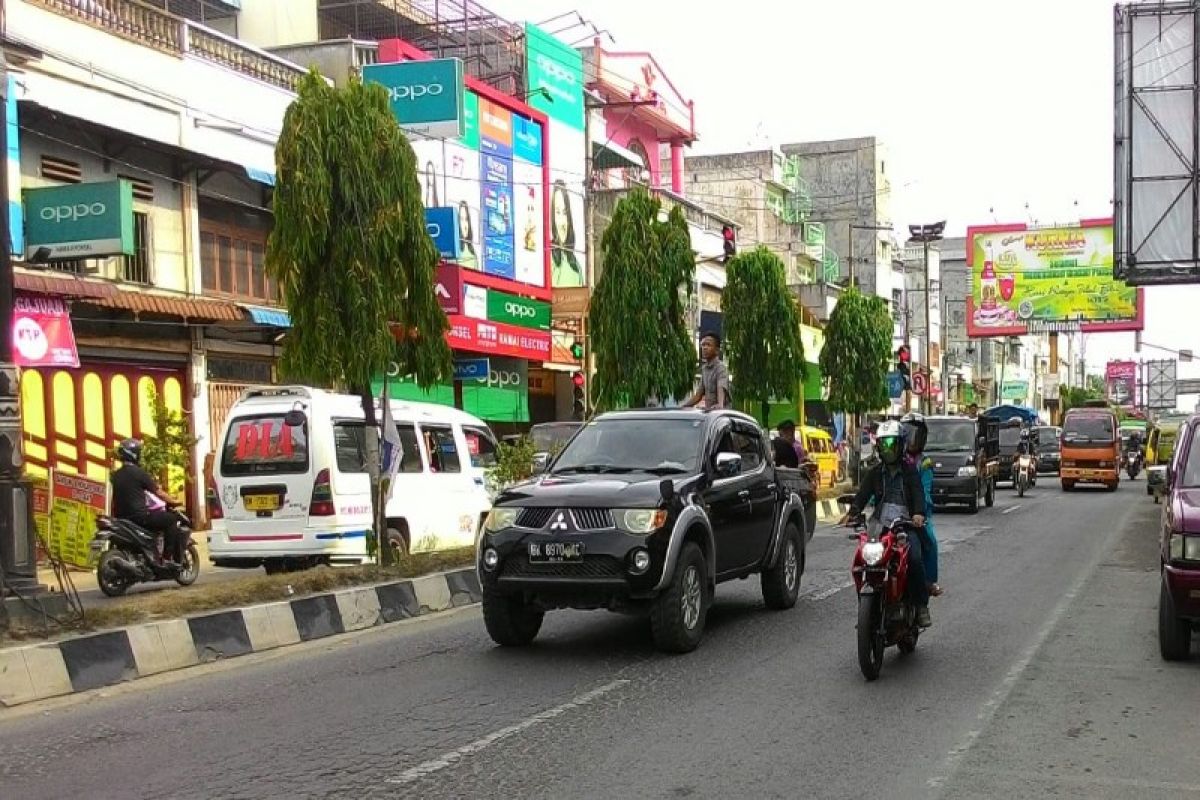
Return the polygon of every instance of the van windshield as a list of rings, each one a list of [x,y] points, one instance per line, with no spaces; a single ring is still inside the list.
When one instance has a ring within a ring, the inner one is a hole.
[[[305,473],[308,469],[308,448],[307,425],[291,427],[284,425],[284,414],[264,414],[235,419],[229,426],[221,457],[221,474],[225,476],[271,475]]]
[[[927,438],[925,450],[929,451],[944,452],[969,452],[974,449],[976,433],[976,427],[972,420],[927,420]]]
[[[1063,442],[1068,445],[1077,444],[1112,444],[1115,440],[1115,432],[1112,418],[1108,416],[1096,415],[1077,415],[1068,417],[1063,426]]]

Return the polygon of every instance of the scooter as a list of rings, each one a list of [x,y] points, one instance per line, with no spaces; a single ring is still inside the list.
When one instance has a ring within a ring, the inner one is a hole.
[[[1126,453],[1124,457],[1125,466],[1127,474],[1130,480],[1135,480],[1140,471],[1142,463],[1142,457],[1140,453],[1132,451]]]
[[[97,530],[90,545],[93,555],[97,560],[97,582],[104,594],[110,597],[122,596],[129,588],[139,583],[173,580],[182,586],[194,584],[199,575],[200,563],[198,551],[191,537],[191,520],[177,508],[168,506],[167,510],[176,515],[184,537],[183,564],[163,563],[164,547],[163,537],[124,519],[102,516],[97,519]]]
[[[868,521],[861,515],[849,525],[855,530],[847,537],[859,541],[852,563],[852,574],[858,597],[857,649],[860,671],[869,682],[877,679],[881,670],[885,648],[895,645],[905,655],[915,651],[920,632],[916,622],[916,609],[907,597],[909,535],[917,535],[910,519],[900,518],[887,525],[876,519]],[[851,496],[838,500],[849,505]]]

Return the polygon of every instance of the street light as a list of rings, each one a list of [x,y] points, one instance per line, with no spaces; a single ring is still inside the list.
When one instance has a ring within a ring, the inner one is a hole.
[[[853,235],[855,230],[880,231],[894,231],[892,226],[857,224],[852,221],[849,223],[848,240],[848,248],[847,259],[849,263],[849,274],[848,287],[854,287],[856,283],[853,242],[854,243]]]
[[[909,225],[910,243],[920,242],[923,247],[924,281],[925,299],[925,351],[924,363],[932,378],[930,358],[931,338],[931,325],[929,273],[929,243],[944,239],[945,220],[930,224]],[[922,403],[926,414],[931,413],[932,407],[932,400],[931,396],[927,390]]]

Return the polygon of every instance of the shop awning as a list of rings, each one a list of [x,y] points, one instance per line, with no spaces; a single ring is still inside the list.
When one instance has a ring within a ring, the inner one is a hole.
[[[84,279],[73,275],[60,273],[36,273],[14,269],[14,288],[26,292],[72,298],[85,298],[96,299],[110,297],[120,291],[112,283]]]
[[[137,291],[117,291],[112,296],[100,298],[89,298],[82,301],[91,305],[130,311],[136,314],[154,314],[181,318],[186,320],[211,322],[222,321],[243,321],[246,313],[237,305],[231,302],[204,299],[182,296],[170,296]]]
[[[256,182],[270,187],[274,187],[276,183],[275,173],[247,166],[244,167],[247,177]]]
[[[291,324],[288,312],[282,309],[270,308],[242,304],[242,308],[247,312],[254,323],[265,326],[281,328],[290,328]]]
[[[644,168],[649,169],[649,165],[643,163],[643,159],[634,152],[611,141],[606,142],[592,141],[593,165],[595,169],[605,170],[610,169],[627,169]]]

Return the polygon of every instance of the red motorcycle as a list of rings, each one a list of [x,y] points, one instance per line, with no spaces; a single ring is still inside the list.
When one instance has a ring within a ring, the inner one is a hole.
[[[916,609],[907,597],[909,535],[917,535],[911,520],[901,518],[887,525],[874,518],[869,521],[862,515],[848,524],[855,530],[847,537],[859,541],[853,560],[852,572],[858,598],[857,646],[860,669],[867,680],[876,680],[882,668],[884,649],[894,645],[904,654],[912,653],[916,647],[920,631],[916,623]]]

